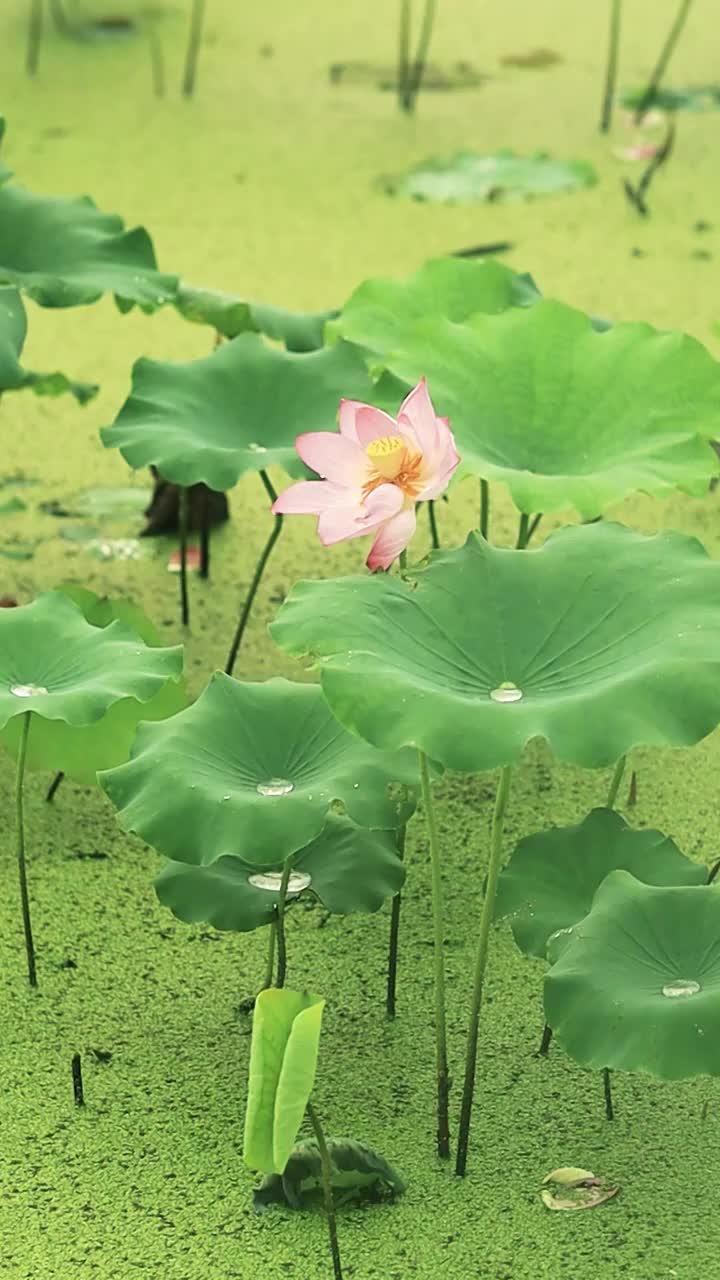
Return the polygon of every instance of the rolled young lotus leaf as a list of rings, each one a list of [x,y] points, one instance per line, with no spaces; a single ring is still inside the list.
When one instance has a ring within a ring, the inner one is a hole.
[[[140,700],[134,696],[122,697],[109,706],[101,718],[90,724],[75,726],[56,720],[36,718],[27,746],[27,766],[32,769],[55,769],[81,783],[95,783],[98,770],[108,769],[127,761],[139,722],[161,720],[178,712],[187,704],[187,696],[181,676],[181,666],[148,698]],[[87,622],[94,627],[104,628],[118,620],[152,650],[163,650],[162,637],[141,609],[124,600],[102,597],[80,587],[64,586],[60,592],[79,607]],[[8,722],[1,734],[3,743],[13,756],[17,755],[21,732],[20,720],[16,717]]]
[[[564,828],[553,828],[521,839],[499,879],[495,918],[509,917],[515,941],[525,954],[546,958],[548,943],[553,936],[569,930],[589,912],[597,889],[609,873],[620,869],[630,873],[643,883],[655,885],[701,885],[707,881],[707,868],[685,857],[670,838],[655,830],[636,830],[630,827],[616,811],[597,807],[580,823]]]
[[[258,865],[281,866],[287,856],[303,848],[321,832],[332,809],[339,803],[353,822],[370,828],[395,829],[413,813],[418,777],[416,752],[380,752],[346,731],[335,720],[318,685],[297,684],[278,678],[259,683],[244,683],[217,672],[193,706],[171,718],[139,729],[130,761],[98,779],[115,805],[122,828],[134,832],[173,861],[207,865],[228,854]]]
[[[248,332],[216,348],[210,355],[190,362],[176,363],[140,359],[133,367],[132,391],[112,425],[100,431],[105,447],[117,447],[128,464],[135,469],[154,465],[166,480],[185,486],[201,482],[218,491],[229,491],[245,473],[262,471],[277,464],[293,475],[303,476],[311,474],[299,460],[294,441],[301,432],[335,428],[339,402],[344,397],[373,403],[374,388],[361,351],[347,343],[301,355],[266,344],[258,334]]]
[[[129,626],[117,620],[102,629],[87,622],[80,608],[59,591],[41,594],[32,604],[0,611],[0,728],[30,710],[36,717],[77,727],[91,725],[100,720],[114,703],[130,697],[139,703],[148,703],[170,680],[179,678],[182,668],[182,647],[163,648],[147,646]]]
[[[346,818],[331,815],[323,831],[303,849],[293,855],[287,900],[292,902],[305,892],[312,894],[334,915],[377,911],[386,899],[400,890],[404,881],[404,866],[398,855],[394,832],[373,831],[357,826]],[[222,856],[208,866],[169,861],[154,884],[159,900],[179,918],[188,923],[206,922],[220,930],[247,932],[273,922],[281,884],[283,865],[281,859],[261,866],[234,856]]]
[[[366,280],[354,291],[336,319],[329,322],[327,329],[329,339],[341,337],[365,348],[376,356],[381,358],[404,351],[405,338],[412,337],[418,323],[441,318],[460,324],[476,313],[495,315],[511,307],[529,307],[542,296],[529,274],[519,274],[498,261],[488,260],[481,262],[446,257],[428,261],[416,272],[401,279],[380,278]]]
[[[253,1022],[243,1158],[249,1167],[266,1174],[283,1174],[293,1148],[314,1085],[324,1000],[316,995],[284,989],[271,988],[261,992],[256,999]]]
[[[665,1080],[676,1080],[700,1074],[720,1075],[720,894],[714,885],[670,888],[644,885],[627,871],[613,871],[599,887],[590,911],[571,931],[558,959],[545,978],[545,1019],[572,1058],[585,1067],[648,1072]]]
[[[461,549],[433,553],[425,566],[408,569],[403,576],[378,574],[296,584],[269,630],[282,648],[295,655],[310,655],[320,668],[322,688],[335,716],[349,729],[384,751],[414,745],[447,767],[474,772],[512,764],[532,738],[544,737],[557,757],[586,767],[610,766],[637,744],[691,745],[709,733],[720,721],[720,567],[696,540],[668,532],[649,538],[615,524],[564,528],[534,551],[495,548],[473,533]]]
[[[720,433],[720,365],[696,339],[679,333],[662,333],[643,323],[622,323],[600,333],[588,315],[555,301],[543,300],[528,308],[510,308],[499,316],[474,315],[459,324],[441,316],[420,321],[384,359],[391,372],[412,384],[417,375],[426,376],[438,413],[449,416],[462,462],[459,476],[470,474],[505,483],[517,508],[524,513],[551,512],[572,505],[584,521],[597,517],[611,504],[640,491],[657,497],[677,489],[700,497],[718,468],[709,440]]]

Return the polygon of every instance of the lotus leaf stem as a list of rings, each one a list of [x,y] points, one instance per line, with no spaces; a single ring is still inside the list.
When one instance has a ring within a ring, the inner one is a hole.
[[[157,98],[164,98],[166,91],[165,65],[162,44],[158,31],[155,15],[148,15],[148,37],[150,56],[153,91]]]
[[[530,514],[522,512],[520,516],[519,526],[516,544],[516,549],[520,550],[526,548],[529,540],[530,518]]]
[[[602,1073],[603,1077],[603,1085],[606,1117],[608,1121],[614,1120],[614,1112],[611,1085],[611,1074],[609,1069],[605,1068]]]
[[[307,1107],[307,1113],[313,1129],[319,1152],[321,1165],[324,1201],[326,1213],[334,1271],[334,1280],[343,1280],[343,1276],[340,1256],[335,1209],[332,1184],[332,1165],[323,1129],[318,1116],[312,1104],[308,1100]]]
[[[553,1029],[546,1023],[544,1027],[540,1046],[537,1052],[537,1057],[547,1057],[552,1039],[553,1035]]]
[[[225,668],[225,674],[232,675],[244,632],[251,612],[253,603],[266,566],[274,546],[281,533],[283,522],[283,516],[276,513],[272,530],[258,560],[242,610]],[[262,469],[259,474],[265,490],[273,503],[278,497],[266,472]]]
[[[47,791],[45,798],[47,803],[52,803],[56,793],[64,779],[65,775],[63,771],[58,771],[55,775]]]
[[[43,0],[31,0],[29,13],[28,38],[26,53],[26,70],[28,75],[34,76],[38,71],[40,49],[42,38],[44,9]]]
[[[449,1158],[450,1152],[449,1121],[449,1090],[450,1086],[447,1053],[445,983],[443,897],[439,844],[435,812],[429,773],[428,759],[423,751],[419,751],[419,760],[423,799],[428,830],[431,867],[435,978],[434,983],[437,1090],[437,1153],[443,1159]]]
[[[274,985],[278,988],[283,988],[285,984],[287,965],[287,956],[285,926],[285,912],[288,888],[292,867],[292,858],[288,857],[284,865],[275,912],[275,920],[274,924],[277,944],[277,971]]]
[[[481,536],[487,541],[488,539],[490,507],[490,495],[489,484],[487,480],[481,478],[480,483],[480,530]]]
[[[190,619],[187,574],[187,546],[189,519],[189,497],[187,487],[181,486],[179,490],[179,542],[180,564],[180,586],[181,620],[183,626],[188,628]]]
[[[402,894],[399,890],[392,899],[387,976],[386,1015],[389,1020],[395,1019],[396,1013],[396,994],[397,972]],[[397,831],[397,850],[399,858],[403,860],[404,856],[407,828],[405,824]]]
[[[533,517],[529,525],[526,545],[529,545],[543,517],[543,513],[539,512]]]
[[[410,34],[411,0],[400,0],[400,9],[397,74],[398,102],[401,109],[408,110],[407,97],[410,75]]]
[[[17,761],[15,798],[16,802],[17,846],[18,867],[29,985],[34,988],[38,986],[34,943],[32,929],[26,867],[23,789],[29,732],[32,712],[28,711],[23,714],[20,740]]]
[[[275,919],[269,927],[268,950],[265,977],[262,985],[261,990],[265,990],[273,986],[273,982],[274,966],[277,929]]]
[[[205,488],[200,493],[199,513],[200,553],[199,578],[206,580],[210,578],[210,541],[211,537],[210,522],[210,508],[211,502],[209,489]]]
[[[627,756],[623,755],[617,763],[611,781],[606,802],[606,806],[609,810],[614,808],[619,790],[625,771],[627,760]]]
[[[205,9],[205,0],[193,0],[189,34],[182,85],[182,92],[185,97],[192,97],[195,86],[199,53],[201,43]]]
[[[502,771],[497,790],[491,831],[490,854],[485,895],[480,922],[467,1046],[466,1061],[455,1172],[459,1176],[465,1176],[475,1082],[479,1026],[486,969],[488,957],[490,932],[494,916],[496,892],[502,856],[503,826],[509,796],[512,772],[512,766],[505,766]]]
[[[608,133],[611,124],[616,85],[621,23],[622,0],[611,0],[610,26],[606,72],[600,124],[600,132]]]
[[[77,1107],[82,1107],[85,1105],[81,1055],[79,1053],[75,1053],[72,1058],[71,1063],[74,1102]]]
[[[654,101],[672,54],[686,22],[693,0],[681,0],[680,5],[673,24],[663,46],[657,62],[648,82],[647,86],[638,103],[635,113],[635,120],[639,121],[647,109]]]
[[[434,499],[427,502],[428,515],[432,547],[435,550],[440,549],[440,544],[437,521],[436,509]]]

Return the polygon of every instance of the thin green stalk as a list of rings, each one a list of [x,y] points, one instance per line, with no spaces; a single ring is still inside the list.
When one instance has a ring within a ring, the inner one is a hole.
[[[530,514],[522,512],[520,516],[518,534],[516,544],[516,549],[526,549],[529,540]]]
[[[40,49],[43,31],[43,13],[44,9],[43,0],[31,0],[29,13],[28,38],[26,52],[26,70],[28,75],[34,76],[38,71]]]
[[[312,1104],[308,1100],[307,1107],[307,1113],[312,1125],[318,1148],[321,1164],[324,1200],[334,1271],[334,1280],[343,1280],[343,1276],[340,1256],[332,1181],[332,1165],[324,1133],[318,1116]]]
[[[427,504],[431,539],[432,548],[436,550],[440,548],[440,542],[438,530],[436,509],[434,500],[430,500]]]
[[[606,803],[606,807],[610,809],[614,808],[621,783],[625,772],[627,758],[624,754],[617,763],[611,780]]]
[[[410,110],[407,94],[408,95],[410,71],[410,34],[411,12],[411,0],[400,0],[400,11],[398,49],[398,67],[397,72],[398,104],[402,110]]]
[[[69,34],[71,29],[70,24],[64,11],[62,0],[49,0],[49,10],[56,29],[60,34],[65,35]]]
[[[187,487],[179,486],[179,540],[180,562],[180,587],[181,621],[183,626],[188,628],[190,620],[187,567],[187,547],[189,520],[189,496]]]
[[[211,497],[210,490],[206,487],[199,492],[199,514],[200,554],[199,577],[207,581],[210,576],[211,530],[210,521]]]
[[[386,1016],[390,1021],[396,1017],[396,997],[397,971],[402,894],[399,890],[393,898],[391,908],[391,919],[388,958],[386,1004]],[[397,832],[397,850],[400,861],[404,859],[407,828],[404,824]]]
[[[205,5],[205,0],[193,0],[189,35],[182,86],[182,92],[184,96],[191,97],[194,92],[204,19]]]
[[[475,1082],[479,1028],[484,982],[488,958],[490,931],[494,915],[496,893],[502,855],[503,825],[510,789],[512,766],[505,766],[502,771],[497,790],[491,831],[490,854],[485,895],[480,921],[471,1010],[468,1031],[466,1062],[455,1172],[459,1176],[465,1176]]]
[[[485,540],[488,540],[490,507],[490,495],[489,484],[487,480],[481,478],[480,483],[480,533]]]
[[[269,927],[269,933],[268,950],[265,977],[262,985],[261,990],[265,990],[273,986],[273,982],[276,936],[276,923],[274,920]]]
[[[242,610],[225,668],[225,673],[231,675],[233,671],[243,636],[264,571],[274,546],[281,533],[283,522],[283,515],[275,514],[273,528],[259,558]],[[266,472],[261,470],[259,474],[264,487],[273,503],[278,497]]]
[[[436,0],[426,0],[426,2],[415,59],[409,78],[409,101],[408,110],[414,110],[415,103],[419,94],[426,65],[427,55],[432,34],[436,9]]]
[[[600,132],[608,132],[611,124],[616,85],[620,36],[622,0],[611,0],[610,26],[605,84],[603,98],[600,126]]]
[[[526,545],[528,545],[532,539],[543,518],[543,513],[541,512],[535,515],[530,522],[527,535],[527,540]]]
[[[449,1078],[447,1053],[445,983],[443,899],[439,842],[427,757],[423,751],[419,751],[419,760],[423,800],[428,829],[431,866],[435,980],[434,985],[437,1092],[437,1150],[440,1157],[447,1160],[450,1154],[449,1121]]]
[[[34,943],[32,929],[26,869],[23,788],[31,714],[29,710],[23,714],[20,741],[17,760],[15,797],[16,803],[17,854],[21,901],[29,985],[34,988],[38,986]]]
[[[277,946],[277,971],[274,985],[278,988],[282,988],[285,984],[287,965],[287,954],[285,928],[285,911],[288,887],[292,868],[292,859],[288,858],[284,865],[275,912],[275,927]]]
[[[636,108],[635,118],[638,122],[645,112],[652,104],[656,96],[669,61],[686,22],[693,0],[682,0],[674,22],[663,46],[655,67],[650,77],[646,88]]]
[[[153,90],[156,97],[163,98],[166,92],[165,64],[163,50],[156,19],[154,13],[148,16],[148,34]]]

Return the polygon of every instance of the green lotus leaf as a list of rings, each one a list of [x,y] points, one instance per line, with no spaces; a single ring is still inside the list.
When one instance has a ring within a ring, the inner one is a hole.
[[[26,370],[19,363],[27,332],[27,319],[21,296],[16,287],[0,285],[0,395],[8,391],[30,388],[38,395],[57,395],[69,391],[80,404],[86,404],[98,391],[97,385],[72,381],[59,372],[45,374]]]
[[[476,313],[497,314],[511,307],[529,307],[542,297],[530,275],[517,273],[496,260],[475,261],[446,257],[427,262],[414,274],[399,280],[384,278],[366,280],[355,290],[337,318],[328,323],[328,338],[341,337],[362,346],[380,357],[403,351],[405,336],[414,332],[418,322],[443,317],[460,324]]]
[[[581,823],[564,828],[553,828],[522,839],[500,876],[496,906],[496,918],[509,917],[515,941],[524,953],[545,959],[550,938],[571,928],[589,912],[597,888],[611,871],[623,869],[644,883],[665,886],[704,884],[707,878],[707,869],[685,857],[670,838],[655,830],[634,830],[613,810],[599,808],[592,811]]]
[[[572,504],[584,519],[596,518],[611,503],[640,491],[659,496],[677,488],[697,496],[705,493],[718,462],[707,440],[720,432],[720,366],[697,340],[678,333],[660,333],[645,324],[620,324],[600,333],[585,314],[549,299],[526,309],[515,308],[491,318],[477,314],[460,326],[442,318],[417,325],[414,332],[403,334],[403,347],[386,361],[391,371],[410,383],[426,375],[436,409],[449,417],[462,461],[461,473],[506,482],[515,505],[523,512],[552,511]]]
[[[61,592],[47,592],[28,605],[0,611],[0,729],[25,712],[32,711],[38,719],[63,722],[70,726],[89,726],[100,720],[112,705],[129,697],[137,703],[148,703],[171,679],[179,677],[182,667],[182,648],[153,648],[144,644],[132,628],[118,620],[101,629],[87,622],[80,608]],[[47,761],[52,768],[61,767],[58,761]]]
[[[176,277],[158,273],[151,239],[143,228],[126,231],[121,217],[101,213],[88,196],[70,200],[40,196],[10,182],[0,186],[0,282],[14,284],[39,304],[46,307],[66,307],[93,303],[107,292],[113,293],[121,309],[126,310],[136,304],[151,312],[172,297],[177,285]]]
[[[469,152],[459,152],[448,158],[435,158],[424,162],[400,177],[383,180],[386,194],[443,203],[458,203],[493,200],[503,197],[520,198],[565,192],[592,185],[598,180],[593,168],[588,162],[555,160],[545,153],[538,152],[528,156],[519,156],[507,149],[485,155]]]
[[[294,475],[309,474],[299,461],[293,444],[298,434],[310,430],[334,430],[339,403],[343,396],[373,403],[373,387],[361,352],[347,343],[302,355],[269,346],[254,333],[246,333],[216,349],[211,355],[182,365],[141,359],[134,366],[132,392],[113,424],[100,432],[106,447],[117,447],[133,469],[155,464],[166,479],[187,486],[202,481],[220,492],[232,488],[244,473],[279,465]]]
[[[284,988],[263,990],[256,999],[253,1021],[243,1158],[248,1166],[265,1174],[282,1173],[292,1152],[315,1080],[322,1017],[325,1001],[317,996]]]
[[[162,720],[177,713],[188,704],[183,680],[174,676],[166,680],[146,701],[126,696],[113,703],[100,719],[91,724],[73,726],[57,720],[36,719],[28,740],[27,764],[30,769],[58,769],[80,783],[95,784],[97,771],[113,768],[128,760],[139,721]],[[101,597],[86,589],[74,586],[63,586],[60,591],[79,607],[87,622],[102,629],[118,619],[150,648],[160,649],[164,646],[159,632],[140,608],[124,600]],[[16,757],[21,735],[21,721],[16,717],[8,722],[1,734],[3,745]]]
[[[624,870],[613,871],[598,889],[590,913],[572,930],[572,938],[545,978],[545,1018],[569,1054],[583,1066],[647,1072],[671,1081],[699,1074],[720,1075],[720,895],[715,886],[660,887],[643,884]]]
[[[323,690],[335,716],[351,731],[384,750],[414,745],[447,767],[476,772],[517,761],[530,738],[544,737],[558,757],[590,768],[613,764],[635,744],[691,745],[710,732],[720,721],[720,568],[697,541],[668,531],[651,538],[606,522],[560,530],[536,550],[517,551],[493,547],[473,532],[462,549],[433,553],[425,567],[409,569],[403,577],[380,574],[294,585],[270,632],[281,647],[294,655],[313,655],[319,662]]]
[[[266,304],[250,302],[233,295],[214,290],[195,288],[181,282],[173,301],[177,309],[184,318],[192,322],[211,326],[229,340],[247,331],[258,332],[284,344],[287,349],[296,352],[307,352],[319,349],[324,345],[324,332],[326,321],[338,313],[332,310],[318,313],[296,313]]]
[[[330,815],[325,827],[315,839],[293,856],[293,868],[287,899],[292,901],[305,892],[313,893],[332,914],[369,913],[379,910],[386,898],[398,892],[404,882],[404,868],[397,851],[395,832],[378,831],[356,826],[346,818]],[[235,856],[223,856],[208,866],[193,866],[180,862],[169,861],[154,884],[159,900],[179,918],[188,923],[206,922],[218,929],[246,932],[272,922],[278,898],[283,864],[281,858],[270,862],[260,871],[257,863],[247,862]]]
[[[193,706],[164,722],[140,727],[130,761],[99,779],[117,809],[121,827],[138,834],[165,856],[177,861],[206,865],[229,853],[253,863],[273,865],[306,845],[320,833],[333,806],[340,804],[352,820],[362,826],[391,829],[408,819],[418,781],[416,757],[413,752],[381,753],[347,732],[334,719],[317,685],[295,684],[278,677],[262,683],[242,683],[218,671]]]

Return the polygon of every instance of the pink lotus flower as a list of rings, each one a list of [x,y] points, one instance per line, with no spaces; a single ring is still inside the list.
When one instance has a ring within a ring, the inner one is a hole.
[[[326,545],[376,532],[367,561],[370,570],[388,569],[410,542],[416,527],[415,502],[435,499],[444,492],[460,460],[447,419],[436,417],[424,377],[401,404],[397,420],[375,407],[351,400],[342,400],[339,409],[339,433],[313,432],[300,435],[294,445],[304,463],[324,478],[319,481],[302,481],[290,487],[273,503],[273,514],[317,514],[319,540]]]

